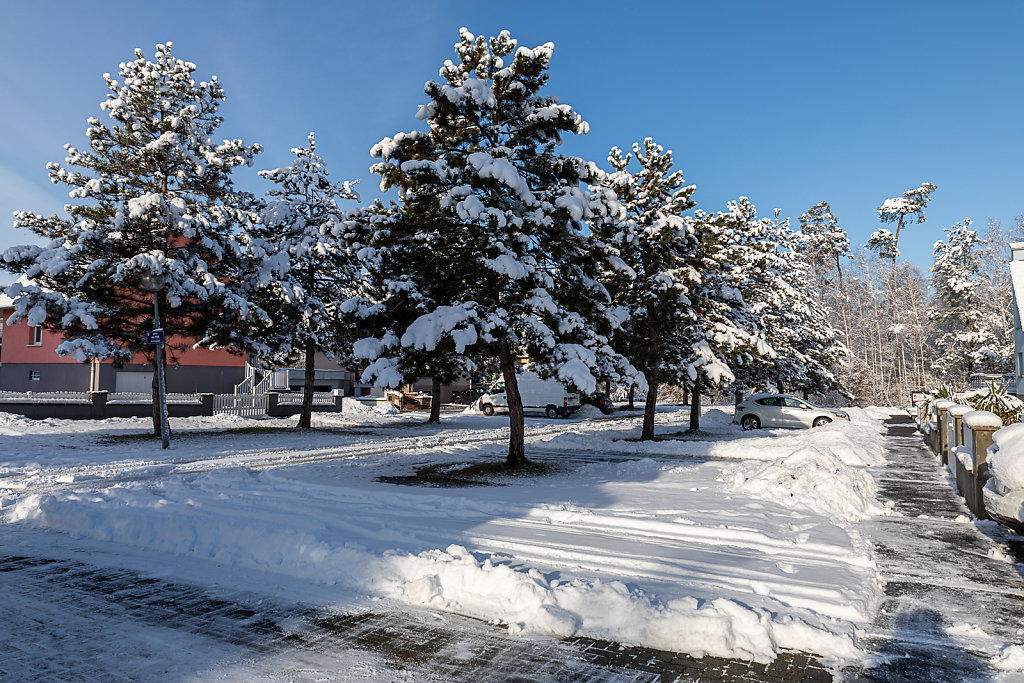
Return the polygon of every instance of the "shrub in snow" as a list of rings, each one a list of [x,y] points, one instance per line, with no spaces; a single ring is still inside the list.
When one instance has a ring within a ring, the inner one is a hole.
[[[1024,413],[1024,403],[1015,396],[1009,393],[1005,385],[990,384],[987,388],[960,395],[960,399],[969,405],[980,411],[987,411],[999,416],[1003,424],[1008,425],[1020,422]]]

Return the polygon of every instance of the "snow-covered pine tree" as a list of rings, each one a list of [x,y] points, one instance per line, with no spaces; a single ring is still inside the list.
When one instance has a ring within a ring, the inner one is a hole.
[[[934,244],[934,263],[930,270],[938,304],[930,315],[943,331],[936,343],[938,355],[932,365],[933,370],[942,379],[957,386],[967,386],[971,373],[987,369],[993,358],[992,347],[995,341],[991,328],[994,322],[983,313],[977,293],[980,282],[979,274],[983,243],[975,231],[970,229],[971,220],[967,219],[945,230],[947,238]]]
[[[885,228],[880,228],[872,233],[865,245],[868,250],[875,253],[881,259],[885,259],[895,261],[900,255],[894,234],[889,230]]]
[[[460,278],[462,290],[448,302],[434,302],[431,309],[394,335],[402,346],[427,349],[449,338],[455,353],[488,353],[499,359],[510,407],[509,467],[525,464],[523,411],[516,380],[516,360],[527,356],[541,374],[550,374],[587,392],[595,389],[595,373],[611,376],[625,361],[611,350],[607,336],[621,320],[620,312],[609,307],[609,295],[598,279],[599,262],[605,255],[602,245],[584,231],[583,222],[616,209],[580,186],[592,178],[597,167],[555,152],[564,135],[586,133],[587,125],[570,107],[541,92],[547,81],[553,44],[519,49],[507,30],[488,40],[461,29],[456,62],[446,61],[440,71],[442,82],[428,82],[424,89],[430,101],[421,107],[416,117],[427,122],[430,129],[399,134],[376,145],[371,153],[382,160],[371,169],[380,175],[382,188],[397,187],[401,201],[413,215],[434,214],[424,228],[424,240],[444,230],[446,243],[461,244],[457,263],[443,263],[437,276]],[[382,353],[366,372],[383,385],[397,378],[395,358],[387,355],[387,344],[366,343],[364,350]]]
[[[755,356],[750,363],[735,368],[736,380],[749,387],[766,388],[773,387],[778,391],[826,392],[840,389],[836,373],[843,362],[846,352],[837,332],[828,321],[824,306],[813,289],[814,277],[801,249],[804,245],[803,235],[791,230],[788,219],[781,220],[777,209],[774,219],[749,220],[741,241],[747,255],[743,259],[746,276],[741,287],[746,304],[759,322],[765,340],[775,353]],[[830,256],[828,263],[835,264]]]
[[[360,354],[369,358],[378,358],[384,350],[391,364],[385,385],[392,386],[411,382],[421,377],[431,377],[431,408],[428,423],[440,420],[441,385],[464,377],[477,369],[459,335],[432,335],[421,344],[402,345],[398,332],[410,334],[409,341],[421,335],[420,326],[433,323],[428,314],[443,308],[456,317],[462,317],[464,308],[451,305],[459,301],[466,282],[477,264],[463,263],[463,239],[458,231],[441,227],[448,219],[435,202],[421,201],[385,207],[380,201],[351,218],[350,223],[369,237],[370,247],[362,251],[365,273],[362,291],[346,303],[355,327],[366,340],[356,347]],[[388,340],[385,348],[376,340]]]
[[[905,224],[920,223],[925,222],[925,215],[924,211],[930,199],[930,194],[937,188],[933,183],[925,182],[919,187],[905,191],[901,197],[890,198],[885,200],[877,210],[880,220],[884,223],[896,223],[896,229],[894,234],[887,230],[876,231],[871,237],[867,246],[877,252],[881,258],[891,258],[895,268],[895,261],[899,254],[898,245],[901,229]],[[891,239],[881,233],[890,233]]]
[[[839,224],[827,201],[821,201],[799,217],[800,232],[803,251],[819,282],[824,283],[828,278],[828,274],[834,269],[841,287],[843,277],[842,261],[851,257],[850,242],[845,231]]]
[[[700,282],[691,287],[688,297],[692,305],[690,317],[683,325],[681,336],[685,340],[681,348],[686,371],[685,386],[691,390],[690,431],[700,430],[701,391],[727,385],[735,380],[733,367],[751,364],[756,356],[775,354],[763,338],[758,320],[745,301],[742,291],[749,274],[746,269],[751,256],[745,235],[756,228],[756,209],[744,196],[727,204],[728,211],[713,214],[697,209],[693,225],[697,248],[693,265],[701,274]]]
[[[356,253],[363,246],[347,229],[340,200],[360,200],[352,188],[357,181],[331,182],[323,159],[316,153],[315,134],[310,132],[307,147],[292,148],[295,160],[288,166],[258,173],[277,187],[267,191],[267,204],[254,231],[260,238],[270,268],[264,268],[254,287],[261,304],[274,318],[274,334],[278,341],[267,344],[276,352],[272,358],[277,363],[293,362],[304,356],[304,393],[298,428],[309,428],[311,424],[317,351],[333,358],[344,345],[349,326],[343,324],[337,302],[352,294],[362,279],[362,267]]]
[[[617,146],[611,150],[608,159],[613,171],[600,177],[600,187],[614,192],[624,212],[608,221],[595,223],[593,232],[616,251],[617,259],[607,275],[607,284],[613,301],[629,311],[629,318],[615,335],[614,346],[645,376],[648,386],[641,440],[654,438],[654,421],[659,384],[683,382],[687,372],[681,330],[691,316],[690,288],[702,278],[695,265],[697,247],[692,220],[682,214],[695,206],[692,196],[696,186],[685,186],[682,171],[673,169],[673,155],[647,137],[642,144],[634,143],[631,154],[624,155]],[[635,158],[638,169],[632,172],[629,165]]]
[[[234,190],[230,174],[235,166],[250,165],[261,147],[234,140],[214,142],[211,138],[223,121],[217,112],[225,92],[216,77],[198,83],[192,78],[197,65],[174,57],[171,43],[158,45],[152,62],[137,48],[134,60],[119,65],[119,79],[104,74],[109,93],[101,106],[113,123],[108,126],[95,117],[88,120],[88,151],[66,145],[66,164],[49,163],[50,180],[70,186],[69,196],[78,203],[66,205],[67,217],[17,212],[15,225],[44,237],[46,244],[11,247],[3,255],[3,268],[26,276],[32,284],[11,286],[6,293],[15,299],[15,319],[64,331],[65,341],[57,352],[79,358],[127,357],[134,352],[154,359],[154,348],[144,343],[144,331],[152,329],[154,297],[158,299],[172,359],[177,351],[195,345],[259,349],[251,333],[271,324],[263,311],[235,292],[240,270],[247,269],[243,227],[250,222],[245,196]],[[159,435],[159,420],[154,407],[154,430]]]
[[[984,318],[992,321],[991,328],[995,337],[993,348],[994,359],[993,372],[1011,373],[1014,368],[1014,316],[1013,311],[1014,303],[1009,266],[1011,258],[1010,243],[1024,241],[1024,215],[1018,215],[1011,227],[1005,227],[999,220],[989,219],[984,236],[979,275],[981,283],[976,291]]]
[[[831,323],[829,305],[814,285],[813,269],[803,250],[803,231],[794,232],[789,229],[788,221],[778,221],[778,211],[775,220],[770,225],[782,248],[779,252],[781,266],[779,274],[786,285],[783,289],[783,303],[786,313],[779,317],[790,331],[787,335],[794,359],[798,359],[797,367],[790,369],[791,373],[788,383],[794,390],[800,388],[806,394],[812,392],[824,394],[834,391],[844,395],[849,395],[840,378],[840,370],[846,365],[849,353],[840,333]],[[840,227],[833,235],[833,244],[842,245],[846,237]],[[786,354],[774,341],[769,329],[767,336],[768,343],[782,356]],[[838,264],[841,251],[832,249],[833,264]]]

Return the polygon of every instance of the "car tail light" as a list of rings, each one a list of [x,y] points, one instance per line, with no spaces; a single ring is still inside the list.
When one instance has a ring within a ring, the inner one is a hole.
[[[735,410],[738,411],[742,412],[745,408],[742,406],[736,406]]]

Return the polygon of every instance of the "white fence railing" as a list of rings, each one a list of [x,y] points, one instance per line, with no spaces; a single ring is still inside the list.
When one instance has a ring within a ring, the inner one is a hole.
[[[266,414],[268,402],[266,394],[252,395],[242,395],[227,394],[214,396],[214,413],[227,413],[250,417],[264,415]]]
[[[301,405],[303,401],[303,393],[290,393],[288,394],[279,394],[277,400],[277,405]],[[314,392],[313,397],[313,405],[334,405],[335,400],[332,392]]]
[[[234,392],[236,395],[257,394],[263,394],[269,391],[285,389],[289,388],[289,369],[285,368],[281,369],[277,369],[267,372],[259,379],[254,368],[242,382],[235,386]]]
[[[117,404],[139,403],[152,404],[152,394],[144,392],[117,392],[108,394],[107,402]],[[169,404],[188,404],[201,405],[201,400],[196,394],[172,393],[168,393],[165,398]]]
[[[0,402],[11,403],[79,403],[88,404],[92,402],[88,392],[22,392],[0,391]]]

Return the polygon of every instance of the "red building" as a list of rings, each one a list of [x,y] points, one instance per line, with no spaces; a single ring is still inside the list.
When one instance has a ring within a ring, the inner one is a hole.
[[[13,311],[12,301],[0,294],[0,318],[3,324],[0,328],[0,390],[22,392],[27,391],[40,392],[106,390],[113,392],[150,392],[153,369],[143,356],[134,356],[129,363],[80,361],[57,355],[56,349],[63,340],[61,332],[30,326],[25,321],[9,325],[8,320]],[[167,391],[173,393],[233,393],[235,385],[245,379],[245,357],[222,350],[189,349],[178,353],[173,361],[169,358],[167,377]]]

